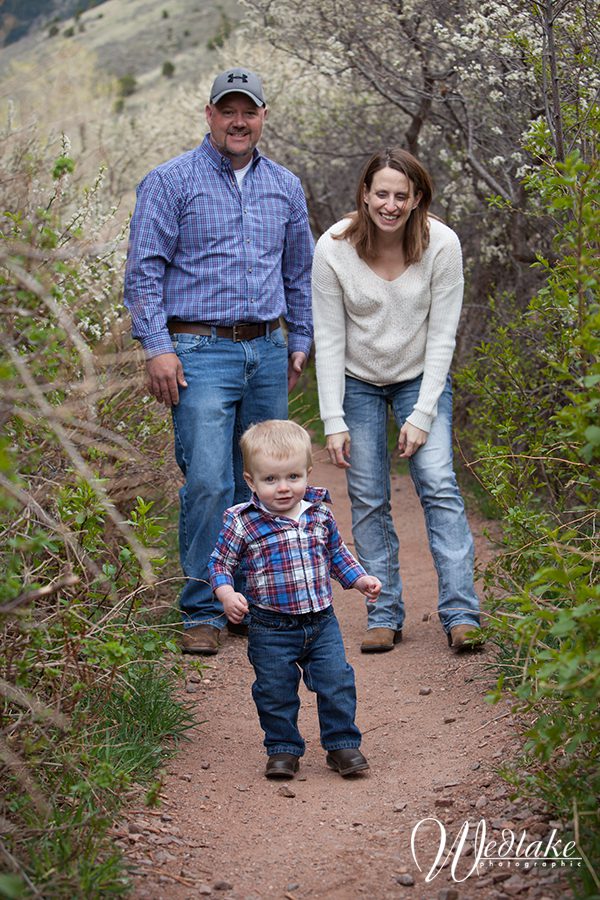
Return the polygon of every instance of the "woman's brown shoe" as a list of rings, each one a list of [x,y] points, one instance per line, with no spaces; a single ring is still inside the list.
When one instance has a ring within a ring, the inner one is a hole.
[[[482,649],[485,643],[485,639],[478,627],[468,624],[460,624],[452,628],[447,636],[449,646],[457,652],[461,652],[476,651]]]

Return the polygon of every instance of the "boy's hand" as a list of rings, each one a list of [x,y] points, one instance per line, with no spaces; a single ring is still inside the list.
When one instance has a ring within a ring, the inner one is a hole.
[[[368,602],[375,602],[381,591],[382,585],[378,578],[368,575],[361,576],[355,583],[354,587],[362,593],[364,594]]]
[[[231,590],[223,595],[216,591],[218,599],[222,602],[224,610],[228,620],[235,624],[240,624],[248,612],[248,604],[246,599],[243,594]]]

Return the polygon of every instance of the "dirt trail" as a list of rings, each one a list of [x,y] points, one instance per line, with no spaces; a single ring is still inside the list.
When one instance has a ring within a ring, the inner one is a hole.
[[[336,586],[335,603],[350,661],[355,668],[359,701],[358,723],[364,734],[363,749],[372,766],[369,776],[346,780],[326,768],[319,742],[315,698],[302,687],[301,729],[308,745],[297,778],[284,785],[263,778],[265,755],[250,689],[253,678],[243,639],[229,637],[200,680],[190,660],[186,660],[185,700],[197,704],[198,725],[169,767],[159,810],[133,809],[118,828],[117,838],[135,866],[135,900],[188,900],[204,896],[234,900],[326,898],[332,900],[407,898],[446,900],[568,897],[568,891],[550,868],[498,865],[464,879],[473,865],[474,851],[468,847],[453,875],[449,864],[429,884],[424,880],[440,843],[440,830],[435,823],[418,828],[416,853],[421,873],[411,852],[411,833],[421,819],[437,818],[449,832],[448,848],[463,823],[485,821],[488,836],[498,838],[503,828],[512,828],[518,838],[526,828],[528,842],[545,837],[552,831],[533,804],[511,802],[506,785],[495,772],[518,746],[508,706],[490,706],[482,699],[493,679],[487,667],[490,651],[457,657],[448,648],[436,614],[437,580],[427,547],[423,517],[408,476],[393,477],[395,519],[401,539],[401,555],[407,611],[403,642],[388,654],[360,655],[359,646],[366,620],[362,596]],[[343,473],[326,462],[320,452],[310,482],[329,487],[340,531],[352,549],[349,506]],[[478,519],[470,517],[480,561],[490,553]]]

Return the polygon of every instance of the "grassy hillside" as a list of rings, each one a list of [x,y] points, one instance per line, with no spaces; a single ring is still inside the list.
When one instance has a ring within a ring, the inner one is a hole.
[[[237,0],[224,0],[218,5],[206,0],[108,0],[76,17],[61,22],[58,33],[52,33],[47,24],[0,50],[0,133],[9,134],[33,129],[37,136],[54,144],[56,156],[68,151],[76,160],[75,178],[89,184],[102,166],[106,171],[105,189],[120,208],[120,218],[126,218],[131,207],[133,186],[150,167],[195,145],[205,132],[203,109],[212,75],[231,64],[249,63],[242,50],[240,58],[223,60],[218,51],[226,36],[237,28],[242,16]],[[66,145],[61,150],[61,134],[66,136]]]
[[[143,104],[145,94],[183,84],[190,86],[215,68],[215,49],[242,16],[237,0],[223,0],[218,4],[203,0],[114,0],[107,1],[77,17],[62,21],[51,30],[47,24],[30,33],[15,43],[0,49],[0,98],[6,102],[11,97],[19,103],[26,102],[27,112],[43,114],[50,93],[59,91],[63,105],[68,107],[70,96],[61,82],[70,61],[77,60],[79,68],[94,69],[97,88],[110,86],[119,94],[119,79],[135,79],[135,90],[127,104],[133,108]]]

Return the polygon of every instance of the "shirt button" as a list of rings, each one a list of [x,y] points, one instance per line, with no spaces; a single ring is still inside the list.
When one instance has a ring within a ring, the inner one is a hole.
[[[248,271],[250,274],[253,271],[251,266],[250,268],[249,266]]]

